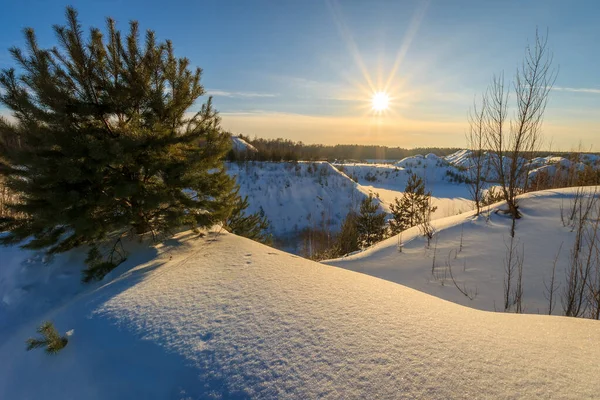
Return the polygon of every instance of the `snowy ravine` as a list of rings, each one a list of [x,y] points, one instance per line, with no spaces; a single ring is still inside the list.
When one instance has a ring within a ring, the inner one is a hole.
[[[356,255],[323,262],[395,282],[453,302],[484,310],[503,311],[504,297],[505,261],[510,240],[511,217],[494,212],[505,207],[505,203],[499,203],[488,208],[478,218],[471,212],[433,221],[436,233],[428,248],[417,226],[406,231],[400,237],[392,237]],[[565,285],[566,271],[575,236],[570,226],[565,227],[561,220],[561,207],[567,212],[574,199],[577,187],[528,193],[519,197],[519,206],[523,216],[516,224],[515,245],[524,255],[523,274],[524,312],[547,314],[549,308],[545,288],[550,282],[554,260],[558,255],[556,267],[556,286],[560,285],[554,296],[554,314],[562,314],[560,294]],[[452,283],[447,264],[451,267],[455,279],[461,288],[477,294],[472,300],[463,295]],[[402,242],[402,252],[397,251]],[[584,190],[592,191],[593,187]]]
[[[306,228],[328,229],[332,232],[337,232],[348,212],[353,209],[358,212],[361,201],[370,193],[376,194],[382,210],[389,212],[389,206],[396,197],[401,197],[412,170],[389,165],[367,164],[331,164],[327,162],[249,162],[230,162],[226,164],[227,172],[236,178],[242,196],[248,196],[249,202],[248,212],[263,212],[270,222],[271,232],[278,238],[286,237],[297,240],[299,232]],[[433,163],[429,170],[423,169],[426,179],[427,189],[433,192],[432,204],[437,207],[432,218],[436,219],[472,210],[472,203],[468,198],[468,189],[464,184],[452,183],[444,170],[436,171]],[[297,252],[298,248],[290,247],[285,249]],[[348,175],[353,176],[358,182],[353,181]],[[418,172],[418,165],[414,170]]]
[[[432,154],[426,156],[418,156],[408,157],[394,164],[339,163],[332,164],[337,168],[358,182],[364,190],[376,194],[382,202],[382,208],[386,211],[390,211],[389,205],[394,202],[395,198],[401,198],[409,178],[413,173],[422,178],[428,191],[432,192],[432,205],[437,208],[432,214],[432,219],[438,219],[473,210],[473,203],[470,199],[469,188],[465,183],[458,183],[457,179],[464,179],[464,172],[447,162],[443,157]]]
[[[25,322],[0,336],[0,399],[133,399],[283,398],[306,399],[329,398],[421,398],[432,399],[473,398],[547,398],[570,399],[597,398],[599,394],[600,327],[596,321],[558,317],[490,313],[459,306],[388,281],[305,260],[227,233],[200,238],[184,232],[166,245],[139,252],[141,263],[128,271],[118,270],[100,284],[80,288],[80,293],[74,297],[67,294],[43,315],[31,314]],[[42,320],[51,319],[60,331],[75,330],[67,346],[58,355],[48,356],[41,350],[26,352],[24,343]],[[42,284],[24,295],[23,302],[35,302],[45,288]],[[74,265],[57,264],[48,284],[49,288],[62,271]],[[20,263],[1,266],[7,273],[22,274]]]
[[[240,187],[240,194],[249,198],[249,212],[264,212],[271,224],[271,231],[277,239],[285,239],[284,250],[300,252],[299,232],[307,228],[317,228],[337,232],[350,209],[358,210],[360,202],[369,192],[377,195],[382,210],[389,212],[394,199],[401,197],[411,173],[417,174],[424,180],[427,190],[432,192],[432,204],[436,209],[431,216],[434,220],[470,211],[473,207],[468,185],[463,183],[468,176],[468,168],[473,167],[469,150],[462,150],[444,157],[433,154],[411,156],[391,164],[329,162],[230,162],[225,165],[230,175],[235,176]],[[531,160],[530,180],[542,171],[567,173],[571,168],[582,170],[585,165],[595,168],[600,168],[599,156],[591,154],[580,155],[580,163],[574,164],[565,158],[552,156]],[[232,137],[234,149],[240,152],[257,150],[240,138]],[[484,163],[486,168],[490,168],[493,155],[486,153]],[[488,177],[492,182],[495,178],[490,171]]]
[[[272,232],[277,236],[296,234],[304,228],[328,228],[335,232],[339,229],[348,212],[352,209],[358,209],[361,202],[370,192],[354,182],[327,162],[231,162],[226,165],[228,173],[235,177],[240,187],[240,194],[249,198],[249,212],[263,212],[269,220]]]

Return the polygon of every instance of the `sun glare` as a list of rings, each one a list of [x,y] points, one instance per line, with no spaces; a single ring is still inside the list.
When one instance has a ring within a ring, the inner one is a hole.
[[[372,100],[372,109],[377,112],[382,112],[388,109],[389,107],[389,96],[384,92],[378,92],[373,95]]]

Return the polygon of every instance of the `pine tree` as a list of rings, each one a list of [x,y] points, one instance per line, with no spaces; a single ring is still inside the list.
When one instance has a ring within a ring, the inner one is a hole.
[[[140,42],[137,22],[131,22],[129,35],[123,40],[112,19],[108,19],[106,36],[93,27],[86,41],[74,8],[66,8],[67,25],[53,27],[60,46],[50,49],[39,48],[33,29],[25,30],[27,49],[10,48],[10,52],[22,72],[21,76],[13,69],[4,69],[0,74],[0,102],[13,112],[15,124],[0,118],[0,138],[8,138],[19,143],[17,147],[0,142],[0,172],[9,188],[20,196],[21,203],[9,205],[18,217],[5,217],[0,220],[0,231],[10,231],[0,239],[3,245],[18,243],[32,237],[23,247],[34,249],[46,248],[49,255],[87,244],[97,249],[98,244],[108,238],[116,240],[129,233],[159,235],[169,233],[180,226],[205,227],[224,220],[232,211],[235,182],[226,174],[222,160],[230,147],[229,136],[220,129],[218,114],[213,110],[210,97],[197,113],[187,113],[205,91],[200,83],[201,69],[191,71],[189,59],[175,57],[172,42],[156,42],[154,31],[147,31],[144,43]],[[118,264],[124,258],[118,257],[111,264]],[[90,254],[91,258],[98,262],[98,254]]]
[[[237,194],[238,192],[236,189],[236,197],[231,215],[228,217],[224,224],[225,229],[232,233],[266,244],[270,244],[272,240],[272,236],[268,233],[269,223],[262,208],[258,213],[246,215],[245,210],[249,207],[247,195],[243,198]]]
[[[363,248],[368,247],[384,238],[386,228],[385,225],[386,212],[379,212],[379,206],[375,201],[373,195],[369,193],[369,196],[362,201],[359,214],[356,221],[358,234],[359,234],[359,242]]]
[[[68,344],[68,334],[64,336],[61,336],[51,322],[46,321],[36,330],[44,337],[41,339],[31,338],[26,341],[28,351],[36,348],[45,347],[48,354],[56,354]]]
[[[423,180],[414,173],[409,178],[401,199],[395,198],[395,202],[390,205],[390,209],[392,214],[392,219],[389,221],[391,233],[395,235],[411,227],[422,224],[429,220],[430,214],[436,210],[436,207],[431,207],[431,192],[426,192]]]
[[[336,241],[336,252],[335,256],[342,256],[360,249],[359,233],[357,225],[358,215],[353,209],[347,215],[343,223],[339,234]]]

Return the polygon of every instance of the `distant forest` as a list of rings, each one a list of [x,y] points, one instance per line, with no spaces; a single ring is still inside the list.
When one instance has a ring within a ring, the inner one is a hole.
[[[340,144],[336,145],[306,144],[300,141],[296,142],[288,139],[279,138],[275,139],[253,138],[240,134],[236,135],[256,148],[258,152],[238,152],[230,151],[227,157],[229,161],[246,160],[269,161],[295,161],[299,160],[310,161],[326,161],[343,160],[348,161],[383,160],[398,160],[419,154],[424,155],[432,153],[438,156],[446,156],[464,148],[421,147],[409,149],[398,147],[391,147],[376,145]],[[566,156],[568,152],[555,152],[541,151],[532,154],[531,158],[540,156],[559,155]]]
[[[228,157],[232,161],[241,158],[262,161],[281,161],[308,160],[312,161],[321,160],[325,161],[344,160],[352,160],[361,161],[373,159],[384,160],[398,160],[412,155],[433,153],[439,156],[444,156],[460,150],[460,148],[418,148],[408,149],[397,147],[390,147],[375,145],[349,145],[343,144],[337,145],[305,144],[300,141],[296,142],[288,139],[279,138],[275,139],[253,138],[243,135],[236,135],[255,147],[259,152],[242,154],[231,151]]]

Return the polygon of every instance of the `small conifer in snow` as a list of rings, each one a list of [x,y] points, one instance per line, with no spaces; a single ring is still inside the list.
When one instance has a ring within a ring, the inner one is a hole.
[[[41,334],[43,338],[31,338],[26,341],[28,351],[37,348],[44,347],[47,354],[56,354],[66,346],[68,342],[68,338],[72,333],[72,331],[67,332],[67,335],[61,336],[51,322],[46,321],[38,328],[37,332]]]
[[[393,217],[390,221],[390,230],[393,235],[397,234],[411,227],[428,222],[431,214],[437,208],[431,206],[431,192],[426,192],[424,181],[415,174],[411,174],[408,181],[401,199],[396,198],[394,202],[389,206]]]
[[[364,248],[368,247],[377,242],[383,240],[386,231],[385,222],[386,212],[379,212],[379,206],[370,192],[369,196],[362,201],[359,214],[356,220],[356,224],[359,235],[359,242],[362,246]]]
[[[229,232],[266,244],[270,244],[272,239],[271,235],[268,231],[269,227],[269,223],[262,208],[257,212],[252,214],[248,214],[244,211],[249,207],[248,196],[242,197],[237,194],[239,190],[235,190],[236,198],[234,202],[234,206],[230,216],[226,220],[224,226]]]

